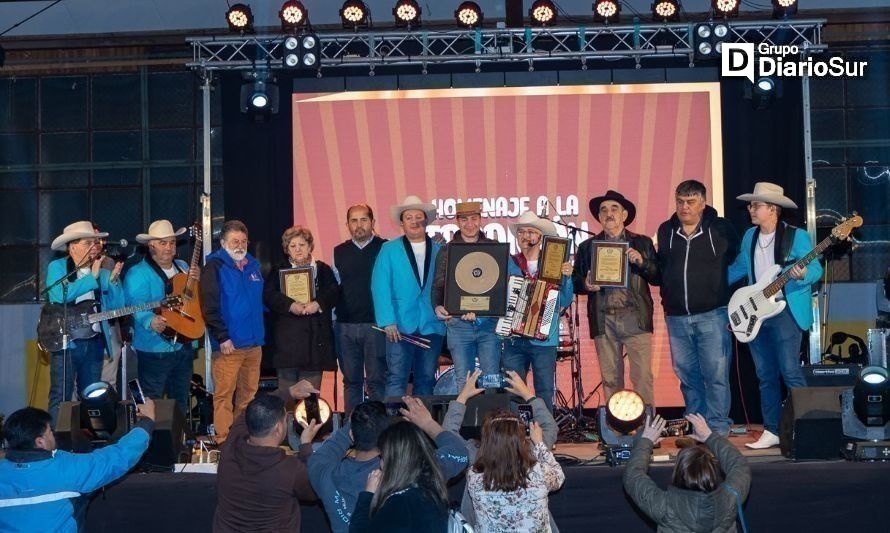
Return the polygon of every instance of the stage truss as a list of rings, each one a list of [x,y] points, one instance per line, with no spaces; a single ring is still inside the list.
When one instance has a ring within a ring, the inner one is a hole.
[[[479,68],[484,63],[527,62],[530,71],[536,62],[559,60],[578,60],[582,69],[590,61],[632,58],[639,69],[643,59],[686,58],[690,67],[695,65],[695,29],[700,23],[670,23],[666,24],[608,25],[546,28],[386,31],[361,30],[354,32],[316,32],[322,44],[319,72],[342,67],[373,67],[388,65],[418,65],[425,72],[427,65],[469,63]],[[193,57],[186,67],[197,70],[251,70],[259,67],[283,69],[284,41],[290,34],[281,34],[202,37],[187,38],[193,50]],[[776,21],[714,21],[710,24],[725,23],[730,30],[725,42],[797,46],[802,53],[823,52],[822,32],[825,19]]]

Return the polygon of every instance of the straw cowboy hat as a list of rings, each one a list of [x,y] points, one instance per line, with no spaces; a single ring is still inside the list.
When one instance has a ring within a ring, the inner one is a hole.
[[[72,241],[84,238],[100,238],[107,237],[108,233],[95,231],[93,225],[90,221],[78,221],[65,227],[62,234],[56,237],[51,244],[51,249],[55,251],[60,251],[65,250],[67,244]]]
[[[179,236],[186,232],[188,228],[182,227],[174,232],[173,227],[170,221],[163,219],[152,222],[149,228],[147,234],[139,234],[134,238],[141,244],[146,244],[150,241],[170,238]]]
[[[777,185],[767,182],[759,182],[755,184],[753,193],[740,195],[736,199],[748,202],[755,201],[759,201],[780,206],[781,208],[795,209],[799,208],[793,201],[785,196],[783,188]]]
[[[520,216],[518,221],[509,225],[510,232],[516,237],[519,229],[528,227],[533,228],[539,231],[545,236],[558,236],[556,228],[552,221],[540,217],[531,211],[526,211]]]
[[[390,207],[390,214],[393,220],[398,224],[401,222],[401,216],[404,211],[413,209],[423,211],[426,215],[427,221],[430,221],[436,218],[437,214],[437,210],[435,205],[431,203],[425,203],[418,197],[410,194],[401,204]]]
[[[630,201],[625,198],[622,194],[612,190],[608,190],[605,195],[593,198],[589,202],[589,210],[594,217],[599,217],[599,210],[603,202],[608,201],[614,201],[620,204],[627,212],[627,217],[624,222],[624,226],[628,226],[635,219],[636,211],[635,205]]]

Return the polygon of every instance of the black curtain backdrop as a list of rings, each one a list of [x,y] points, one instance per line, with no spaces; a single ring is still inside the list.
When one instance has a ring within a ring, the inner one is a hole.
[[[240,112],[241,75],[226,72],[221,78],[223,126],[223,165],[225,188],[225,211],[227,219],[237,218],[246,223],[250,232],[251,250],[265,266],[284,257],[280,245],[280,234],[294,221],[293,204],[291,101],[290,89],[295,81],[285,73],[280,74],[278,80],[280,93],[278,113],[261,122]],[[783,80],[782,95],[766,110],[757,110],[743,97],[746,80],[739,78],[721,79],[721,94],[724,176],[724,215],[735,225],[740,235],[750,224],[746,209],[736,196],[752,191],[756,181],[770,181],[785,187],[785,194],[802,207],[798,213],[787,212],[788,222],[801,226],[805,223],[805,183],[801,84],[795,80]],[[733,398],[732,418],[738,422],[761,422],[757,381],[750,355],[745,344],[736,344],[737,356],[732,368]],[[389,76],[368,77],[365,71],[349,79],[325,77],[322,81],[327,90],[339,90],[348,86],[358,88],[373,80],[387,85]],[[646,82],[661,79],[684,81],[702,81],[685,79],[693,69],[668,69],[654,76],[649,70]],[[522,75],[551,83],[556,72],[536,71]],[[490,72],[479,76],[480,86],[505,79]],[[585,76],[600,77],[603,71],[584,71]],[[332,214],[332,223],[338,223],[343,214]],[[622,78],[616,74],[625,71],[613,71],[613,79]],[[559,73],[567,79],[576,73]]]

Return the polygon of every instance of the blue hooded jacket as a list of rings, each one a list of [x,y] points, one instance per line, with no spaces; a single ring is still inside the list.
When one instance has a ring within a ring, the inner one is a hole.
[[[264,345],[265,333],[263,319],[263,306],[262,297],[264,281],[259,269],[260,265],[250,254],[245,255],[247,261],[242,270],[238,268],[232,258],[223,248],[209,255],[201,278],[201,306],[209,333],[213,350],[218,352],[220,343],[231,340],[236,348],[246,348]]]

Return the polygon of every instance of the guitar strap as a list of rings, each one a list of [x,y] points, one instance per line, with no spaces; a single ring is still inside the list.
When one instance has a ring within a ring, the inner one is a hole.
[[[67,258],[67,271],[72,272],[69,276],[69,282],[77,281],[79,272],[73,270],[78,266],[74,262],[70,254]],[[91,294],[90,299],[95,302],[94,306],[96,310],[101,310],[101,303],[97,295],[95,289],[88,292],[84,294]]]
[[[781,264],[784,268],[794,263],[796,261],[790,257],[794,239],[797,228],[788,224],[783,223],[779,227],[783,232],[780,239],[781,245],[780,256],[776,258],[777,264]]]
[[[164,284],[164,294],[169,295],[173,292],[173,288],[171,280],[164,271],[153,259],[150,254],[145,254],[144,260],[160,278]],[[174,268],[179,272],[184,272],[177,263],[174,258],[173,263]]]

